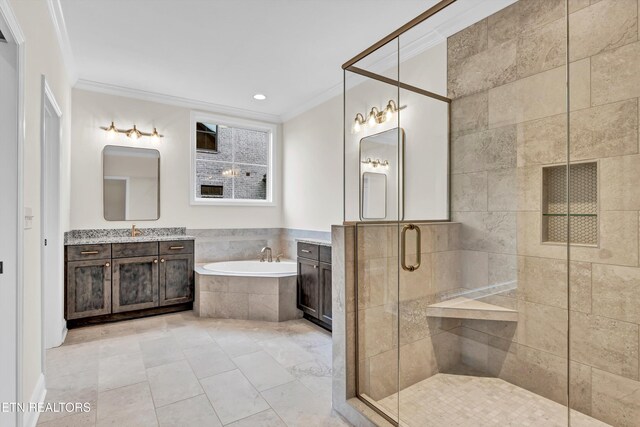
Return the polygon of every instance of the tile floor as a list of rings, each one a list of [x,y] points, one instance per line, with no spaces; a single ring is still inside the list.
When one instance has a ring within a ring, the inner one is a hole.
[[[268,427],[273,426],[345,426],[349,425],[331,409],[331,335],[305,320],[276,323],[251,321],[200,319],[191,312],[180,313],[70,330],[64,345],[47,351],[46,381],[48,390],[46,402],[91,402],[91,412],[75,414],[47,412],[41,414],[38,424],[44,426],[190,426]]]
[[[437,374],[400,391],[400,402],[396,393],[377,402],[391,413],[397,413],[399,404],[402,421],[401,425],[413,427],[432,426],[461,426],[478,427],[513,426],[558,427],[567,426],[567,407],[500,379],[467,375]],[[584,427],[604,427],[609,425],[572,410],[571,426]]]

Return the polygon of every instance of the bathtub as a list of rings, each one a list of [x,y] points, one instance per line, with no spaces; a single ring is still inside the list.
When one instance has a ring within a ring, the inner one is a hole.
[[[228,261],[211,263],[202,266],[202,269],[211,274],[227,276],[267,277],[278,277],[295,276],[297,273],[297,264],[292,261],[271,262],[249,261]]]
[[[302,317],[302,313],[297,307],[297,262],[283,260],[282,262],[238,261],[215,262],[197,266],[195,270],[195,287],[194,310],[199,317],[233,319],[258,320],[276,322],[291,320]]]

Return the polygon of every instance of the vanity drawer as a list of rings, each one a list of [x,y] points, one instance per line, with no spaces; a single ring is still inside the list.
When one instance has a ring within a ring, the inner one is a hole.
[[[70,261],[96,260],[103,259],[111,259],[111,244],[96,244],[94,245],[79,245],[67,246],[67,260]]]
[[[137,242],[135,243],[118,243],[112,245],[112,250],[113,258],[126,258],[130,257],[153,256],[158,256],[158,242]]]
[[[297,253],[298,257],[300,257],[315,260],[319,260],[319,246],[316,244],[311,244],[302,242],[298,242]]]
[[[194,241],[184,240],[186,241],[163,241],[159,242],[159,251],[161,255],[184,254],[192,254],[194,251]]]
[[[319,247],[319,258],[320,262],[329,263],[329,264],[332,262],[331,257],[331,246],[327,246],[321,245]]]

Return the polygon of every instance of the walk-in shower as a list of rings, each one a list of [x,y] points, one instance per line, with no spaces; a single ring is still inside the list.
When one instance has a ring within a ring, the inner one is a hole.
[[[353,303],[354,319],[345,336],[354,353],[352,371],[356,397],[392,424],[407,426],[593,425],[640,426],[639,337],[640,309],[639,218],[640,204],[640,159],[639,150],[640,42],[638,38],[638,0],[445,0],[386,38],[344,64],[344,222],[352,230],[353,263],[346,263],[354,278]]]

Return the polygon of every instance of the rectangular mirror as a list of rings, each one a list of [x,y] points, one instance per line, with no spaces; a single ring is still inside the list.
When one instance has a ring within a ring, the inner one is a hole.
[[[362,219],[382,219],[386,218],[387,192],[387,176],[383,173],[364,172],[362,178]]]
[[[160,184],[159,180],[160,168],[160,153],[156,150],[129,147],[111,146],[106,146],[103,151],[103,196],[104,216],[107,221],[158,220],[160,211]]]
[[[396,127],[383,132],[365,137],[360,140],[360,220],[397,220],[402,219],[402,179],[404,144],[404,130]]]

